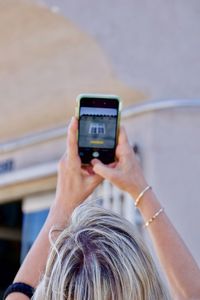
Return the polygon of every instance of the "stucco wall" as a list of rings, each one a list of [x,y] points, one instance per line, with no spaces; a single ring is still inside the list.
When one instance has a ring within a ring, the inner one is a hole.
[[[200,264],[200,253],[199,232],[200,224],[199,213],[200,209],[199,194],[200,162],[199,158],[200,148],[200,142],[198,138],[200,127],[200,108],[177,108],[155,111],[136,116],[134,118],[128,119],[124,122],[127,129],[132,144],[138,144],[143,168],[148,181],[152,186],[173,223]]]
[[[131,0],[103,0],[99,1],[95,0],[78,0],[74,1],[68,0],[32,0],[32,1],[46,4],[58,13],[63,14],[85,31],[95,37],[108,56],[113,65],[114,69],[120,78],[130,85],[143,91],[151,98],[196,98],[200,93],[199,76],[200,78],[200,64],[199,60],[200,46],[200,37],[199,33],[200,23],[200,2],[197,0],[174,0],[164,1],[154,0],[150,1],[146,0],[141,1]]]

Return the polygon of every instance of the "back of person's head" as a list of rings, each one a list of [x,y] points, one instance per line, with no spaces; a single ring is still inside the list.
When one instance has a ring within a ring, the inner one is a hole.
[[[34,299],[53,300],[159,300],[163,300],[170,299],[160,278],[155,265],[147,248],[134,231],[133,225],[123,218],[116,214],[90,202],[86,202],[74,210],[69,226],[60,232],[54,243],[52,241],[52,249],[48,259],[45,273],[35,293]]]

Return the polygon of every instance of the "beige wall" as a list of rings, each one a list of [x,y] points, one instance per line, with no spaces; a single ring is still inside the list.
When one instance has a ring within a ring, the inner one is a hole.
[[[199,158],[200,148],[199,132],[200,128],[200,101],[194,101],[187,107],[174,107],[162,109],[149,109],[148,106],[151,102],[141,105],[140,113],[137,113],[139,105],[134,107],[122,114],[122,120],[127,130],[130,141],[132,145],[137,144],[139,147],[141,161],[144,172],[149,183],[153,188],[160,200],[170,218],[200,265],[200,251],[199,234],[200,222],[199,213],[200,209],[199,194],[200,162]],[[19,148],[15,151],[11,151],[4,154],[1,150],[0,157],[1,162],[8,158],[14,158],[16,168],[10,173],[0,175],[0,202],[15,200],[18,198],[28,199],[28,205],[30,209],[36,210],[40,208],[37,203],[31,204],[35,199],[48,199],[48,194],[55,194],[56,182],[56,174],[57,162],[65,148],[66,138],[65,129],[59,136],[50,138],[52,132],[49,131],[48,138],[44,135],[39,142]],[[130,210],[133,215],[133,222],[136,216],[133,207],[130,209],[130,200],[129,198],[124,212],[129,214],[128,218],[131,219]],[[109,206],[112,209],[122,209],[119,198],[115,203],[115,207]],[[111,193],[104,185],[104,195]],[[159,104],[168,106],[168,101],[163,101]],[[118,197],[116,192],[112,197]],[[191,106],[196,102],[196,106]]]
[[[192,252],[200,265],[200,245],[199,236],[200,220],[199,216],[200,210],[199,194],[200,176],[200,158],[199,160],[200,146],[199,134],[200,126],[200,107],[174,108],[164,110],[150,111],[148,113],[140,114],[125,120],[124,123],[128,131],[129,137],[132,144],[137,143],[140,149],[143,168],[148,181],[153,187],[170,218]]]
[[[96,39],[111,61],[117,75],[125,82],[131,86],[143,91],[152,99],[183,98],[195,98],[199,96],[200,92],[199,77],[200,79],[200,63],[199,59],[200,47],[200,37],[199,33],[200,23],[200,0],[170,0],[166,1],[152,0],[144,0],[140,1],[136,0],[84,0],[86,1],[78,0],[74,1],[68,0],[30,0],[33,2],[42,3],[47,5],[49,9],[57,7],[57,11],[71,20],[86,32]]]

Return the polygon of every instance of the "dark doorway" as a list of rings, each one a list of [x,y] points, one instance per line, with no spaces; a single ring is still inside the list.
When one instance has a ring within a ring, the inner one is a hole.
[[[9,203],[0,205],[0,279],[1,277],[0,284],[0,298],[1,300],[4,291],[8,285],[12,282],[17,271],[20,265],[21,236],[22,222],[22,211],[21,207],[22,201],[16,201]]]

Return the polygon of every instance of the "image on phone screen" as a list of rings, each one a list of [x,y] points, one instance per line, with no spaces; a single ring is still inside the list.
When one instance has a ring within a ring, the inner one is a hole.
[[[80,115],[79,120],[80,124],[79,129],[79,147],[88,148],[102,148],[111,149],[115,147],[116,134],[117,120],[117,109],[113,108],[89,107],[80,107]]]

